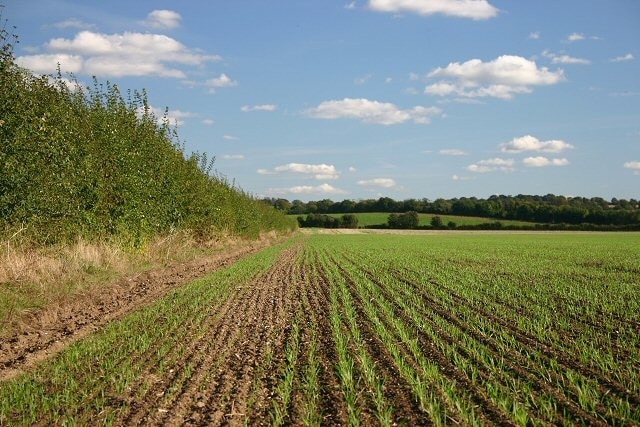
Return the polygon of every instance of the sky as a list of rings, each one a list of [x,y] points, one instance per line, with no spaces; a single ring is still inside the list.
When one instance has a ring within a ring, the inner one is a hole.
[[[2,18],[15,27],[21,41],[15,51],[18,64],[38,74],[54,73],[57,65],[87,85],[93,77],[116,84],[122,89],[147,89],[151,104],[161,117],[166,106],[186,149],[215,155],[215,172],[254,196],[304,200],[390,198],[401,200],[525,194],[640,199],[640,1],[636,0],[219,0],[168,1],[2,0]]]

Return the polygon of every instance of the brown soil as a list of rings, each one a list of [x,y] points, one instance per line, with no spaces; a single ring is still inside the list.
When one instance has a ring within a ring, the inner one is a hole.
[[[12,378],[33,366],[53,356],[74,342],[101,328],[109,322],[150,304],[173,289],[215,270],[230,264],[273,243],[268,240],[261,240],[240,245],[227,252],[185,263],[151,271],[125,278],[107,286],[94,287],[82,294],[69,299],[58,305],[50,305],[31,313],[13,328],[11,332],[0,341],[0,381]]]

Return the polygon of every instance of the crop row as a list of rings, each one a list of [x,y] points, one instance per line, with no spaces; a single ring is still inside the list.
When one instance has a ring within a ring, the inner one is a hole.
[[[444,236],[338,236],[312,235],[273,247],[188,285],[62,352],[58,357],[19,378],[0,384],[0,424],[195,424],[352,425],[533,425],[566,424],[618,425],[640,423],[638,320],[639,283],[634,272],[637,250],[622,237],[592,239],[584,237],[466,236],[461,240]],[[601,301],[606,290],[613,292],[608,301]],[[582,239],[590,241],[590,251],[584,250]]]

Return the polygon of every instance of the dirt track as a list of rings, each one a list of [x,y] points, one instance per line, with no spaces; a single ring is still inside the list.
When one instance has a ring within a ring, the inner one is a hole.
[[[125,278],[114,284],[106,287],[95,288],[58,306],[48,306],[31,314],[29,319],[21,324],[0,342],[0,381],[8,379],[51,357],[74,342],[101,328],[109,322],[122,317],[153,302],[171,290],[207,273],[230,264],[273,243],[263,241],[247,244],[218,255]]]

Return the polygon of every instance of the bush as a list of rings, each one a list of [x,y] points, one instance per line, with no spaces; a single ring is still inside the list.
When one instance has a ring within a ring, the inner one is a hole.
[[[418,227],[419,221],[419,216],[417,212],[413,211],[411,211],[401,214],[397,214],[393,213],[389,215],[387,223],[389,228],[396,229],[414,229]]]

